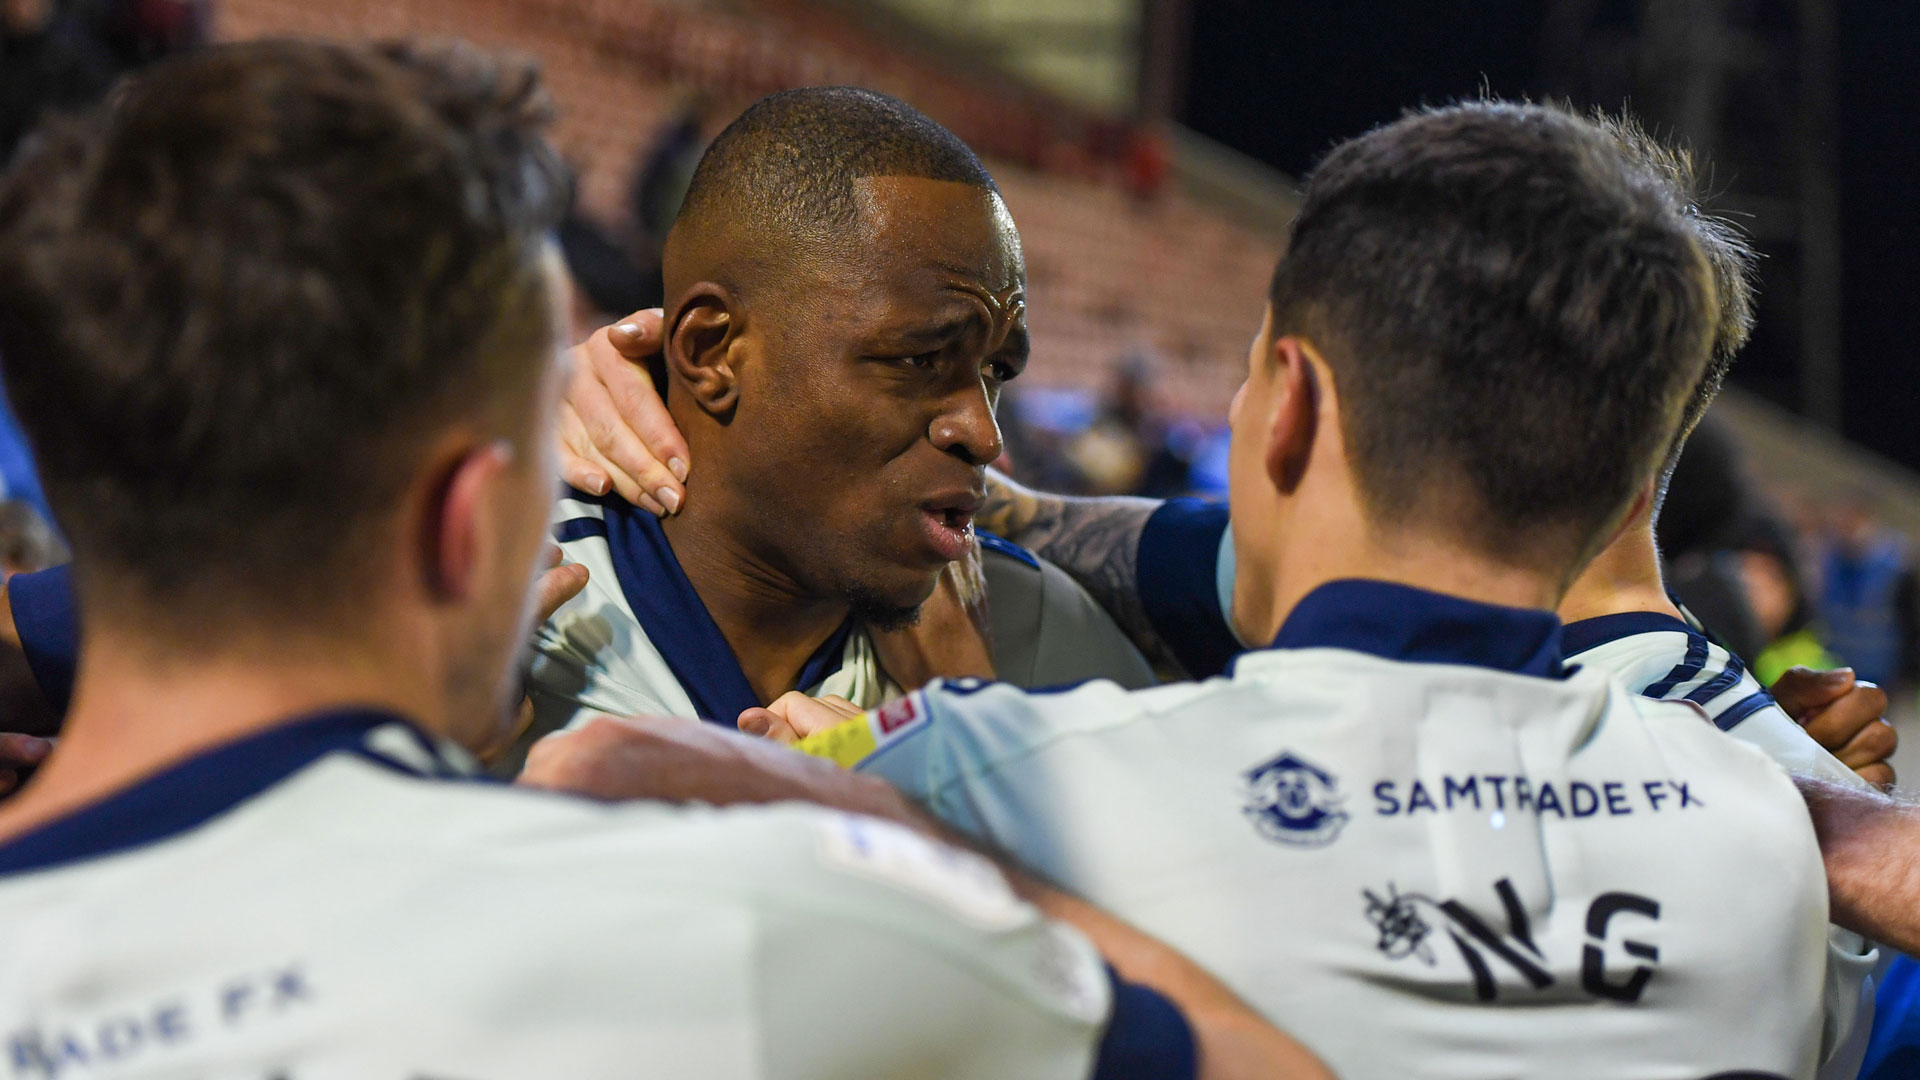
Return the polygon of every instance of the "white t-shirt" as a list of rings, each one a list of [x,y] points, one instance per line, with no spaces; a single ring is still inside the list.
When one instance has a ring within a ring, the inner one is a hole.
[[[1785,713],[1736,656],[1710,639],[1696,621],[1653,612],[1626,612],[1567,624],[1563,640],[1568,662],[1610,672],[1635,693],[1662,700],[1685,701],[1699,708],[1716,727],[1764,752],[1790,772],[1858,788],[1868,787],[1863,779],[1822,747]],[[1826,1024],[1821,1078],[1849,1080],[1858,1073],[1871,1033],[1875,1001],[1874,974],[1883,957],[1879,950],[1858,935],[1836,926],[1829,928],[1829,972],[1825,997]]]
[[[1140,988],[1113,985],[1090,944],[1016,899],[990,864],[882,822],[796,805],[728,810],[603,803],[464,779],[465,758],[385,713],[322,714],[212,751],[0,847],[0,1058],[10,1080],[81,1076],[342,1080],[625,1078],[1053,1077],[1086,1080],[1111,1009]]]
[[[1562,672],[1559,623],[1546,613],[1492,607],[1380,582],[1336,582],[1313,592],[1291,615],[1272,649],[1241,656],[1229,677],[1129,694],[1099,682],[1058,694],[1030,694],[997,684],[942,683],[865,716],[876,749],[859,768],[894,781],[938,814],[1196,958],[1344,1076],[1699,1078],[1731,1069],[1811,1077],[1821,1048],[1827,886],[1813,832],[1800,798],[1780,767],[1701,722],[1692,710],[1639,698],[1599,671]]]

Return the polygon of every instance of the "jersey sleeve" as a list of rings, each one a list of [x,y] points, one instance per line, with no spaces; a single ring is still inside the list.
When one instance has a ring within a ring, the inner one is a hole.
[[[1148,620],[1191,677],[1198,679],[1222,673],[1234,656],[1246,650],[1231,626],[1233,559],[1228,506],[1221,502],[1194,498],[1168,500],[1147,520],[1137,545],[1138,596]]]
[[[12,616],[28,664],[40,689],[58,713],[65,714],[71,697],[79,643],[79,619],[68,565],[41,571],[14,575],[5,583]]]
[[[813,865],[788,867],[768,915],[756,956],[757,984],[765,988],[757,1019],[766,1075],[794,1080],[857,1076],[932,1075],[960,1078],[1191,1078],[1194,1074],[1193,1038],[1180,1011],[1152,990],[1117,980],[1085,938],[1069,927],[1049,921],[1016,897],[992,863],[887,821],[808,810],[806,838],[793,838],[787,854],[805,853]],[[811,896],[794,907],[780,897]]]

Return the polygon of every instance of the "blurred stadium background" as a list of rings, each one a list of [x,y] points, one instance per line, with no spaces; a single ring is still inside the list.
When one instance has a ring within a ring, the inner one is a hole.
[[[1913,540],[1920,532],[1920,433],[1907,342],[1916,274],[1910,253],[1920,138],[1910,60],[1920,43],[1920,8],[1884,0],[1652,0],[1485,0],[1472,4],[1266,0],[0,0],[0,151],[48,110],[91,100],[122,70],[200,42],[279,34],[354,36],[454,35],[539,56],[560,106],[559,141],[580,173],[575,212],[562,238],[579,286],[581,328],[659,301],[658,246],[704,143],[750,100],[782,87],[827,83],[865,84],[909,100],[968,139],[992,164],[1026,243],[1035,362],[1003,407],[1012,471],[1055,490],[1167,494],[1224,490],[1224,417],[1295,200],[1295,179],[1329,143],[1418,104],[1489,91],[1635,109],[1652,127],[1710,157],[1716,207],[1740,220],[1764,255],[1759,330],[1679,477],[1663,533],[1677,592],[1766,675],[1789,662],[1847,662],[1897,689],[1897,710],[1908,718],[1920,676],[1920,593]],[[15,511],[0,517],[10,567],[33,563],[41,540]],[[37,501],[17,448],[0,448],[13,504]],[[1920,777],[1920,732],[1904,721],[1903,776]]]

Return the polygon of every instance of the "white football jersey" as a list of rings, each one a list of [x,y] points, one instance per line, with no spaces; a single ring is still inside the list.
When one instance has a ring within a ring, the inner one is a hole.
[[[573,494],[557,502],[552,521],[565,561],[587,566],[589,584],[537,630],[527,689],[541,730],[581,723],[597,714],[701,717],[730,725],[744,709],[761,705],[726,640],[686,576],[654,516],[611,498]],[[872,707],[902,691],[885,676],[867,632],[850,622],[822,646],[804,667],[798,685],[812,696],[839,695],[862,707]]]
[[[1688,702],[1698,707],[1715,726],[1762,751],[1790,772],[1862,789],[1869,786],[1794,722],[1747,670],[1741,659],[1710,639],[1690,616],[1684,621],[1660,612],[1627,612],[1578,621],[1565,626],[1563,641],[1568,663],[1593,667],[1617,676],[1632,692],[1656,699]],[[1825,995],[1826,1024],[1821,1077],[1849,1080],[1856,1075],[1867,1050],[1875,1004],[1875,972],[1883,957],[1878,949],[1858,935],[1836,926],[1829,928],[1829,971]]]
[[[1563,671],[1558,622],[1548,613],[1491,607],[1392,584],[1345,581],[1320,587],[1293,611],[1272,649],[1241,656],[1228,677],[1128,694],[1102,682],[1048,695],[992,684],[941,683],[858,720],[878,746],[859,767],[895,782],[941,816],[1196,958],[1345,1077],[1588,1077],[1691,1080],[1731,1070],[1811,1077],[1821,1048],[1827,892],[1819,851],[1801,799],[1778,765],[1724,737],[1687,708],[1638,698],[1599,670]]]
[[[293,723],[197,757],[93,806],[0,845],[0,1048],[9,1078],[126,1077],[220,1080],[493,1080],[654,1076],[680,1078],[1025,1077],[1086,1080],[1116,992],[1088,942],[1014,898],[992,865],[883,822],[796,805],[728,810],[609,804],[460,778],[470,763],[391,715],[337,712]]]

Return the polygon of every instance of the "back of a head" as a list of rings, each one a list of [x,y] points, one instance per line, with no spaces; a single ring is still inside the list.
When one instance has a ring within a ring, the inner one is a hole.
[[[900,100],[859,87],[830,86],[795,89],[771,94],[750,106],[715,138],[698,165],[670,235],[666,272],[669,303],[691,275],[710,273],[734,290],[748,295],[804,253],[825,249],[851,252],[859,237],[861,205],[854,181],[864,178],[902,176],[962,183],[998,192],[994,180],[972,150],[949,130]],[[688,266],[687,252],[721,231],[737,241],[723,246],[718,265]]]
[[[1685,395],[1699,381],[1716,328],[1710,269],[1670,189],[1628,160],[1611,134],[1588,121],[1553,108],[1484,101],[1419,112],[1339,146],[1314,170],[1271,291],[1275,334],[1300,333],[1319,345],[1336,374],[1349,455],[1375,523],[1433,528],[1490,554],[1564,571],[1591,554],[1672,439]]]
[[[392,512],[429,441],[454,424],[505,434],[532,397],[551,337],[551,299],[543,251],[564,196],[563,169],[541,133],[548,110],[532,69],[465,50],[269,41],[216,48],[155,65],[94,112],[54,125],[30,144],[0,190],[0,347],[7,389],[35,448],[55,514],[72,539],[83,600],[100,597],[190,626],[210,614],[306,615],[342,602],[342,581],[366,570],[368,537]]]

